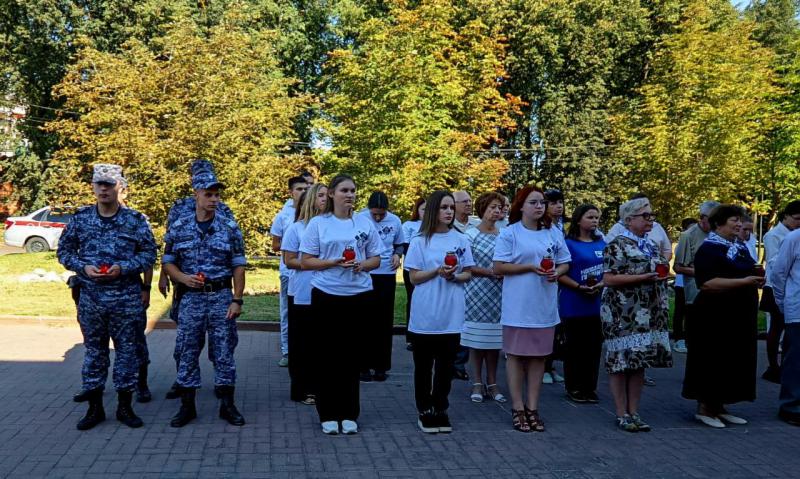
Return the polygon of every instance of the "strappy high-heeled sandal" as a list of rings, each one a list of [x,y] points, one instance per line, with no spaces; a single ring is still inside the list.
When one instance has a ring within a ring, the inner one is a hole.
[[[479,403],[483,402],[484,398],[484,385],[481,383],[473,383],[472,388],[472,392],[470,398],[472,402]]]
[[[503,394],[499,392],[497,384],[491,384],[486,387],[487,395],[495,401],[499,403],[507,403],[507,398]]]
[[[522,432],[527,433],[531,432],[531,428],[527,419],[525,410],[512,410],[512,425],[515,430]]]
[[[525,410],[525,414],[531,430],[537,432],[541,432],[545,431],[545,426],[544,422],[539,415],[537,410],[531,410],[526,407]]]

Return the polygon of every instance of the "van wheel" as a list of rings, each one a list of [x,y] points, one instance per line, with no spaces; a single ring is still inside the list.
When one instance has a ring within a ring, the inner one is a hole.
[[[42,238],[38,237],[34,237],[27,240],[25,244],[25,248],[26,252],[31,253],[37,253],[49,251],[49,246],[47,242]]]

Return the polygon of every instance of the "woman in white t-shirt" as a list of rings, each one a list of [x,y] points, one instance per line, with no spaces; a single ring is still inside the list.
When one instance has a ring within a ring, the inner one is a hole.
[[[331,181],[324,213],[311,219],[307,226],[300,245],[302,270],[313,270],[311,300],[312,314],[318,321],[319,352],[318,372],[319,381],[317,389],[316,405],[324,434],[338,434],[340,426],[343,434],[357,433],[356,420],[360,412],[358,352],[360,333],[369,310],[363,307],[370,299],[372,284],[369,272],[380,265],[381,242],[377,232],[369,219],[353,214],[356,192],[355,180],[346,175],[338,175]]]
[[[404,254],[407,252],[412,238],[418,234],[422,221],[426,205],[426,198],[419,197],[415,202],[412,212],[411,219],[402,224],[403,237],[405,241],[404,246]],[[406,295],[406,324],[409,325],[411,301],[413,295],[414,287],[410,279],[408,270],[404,262],[403,271],[403,278]],[[407,332],[406,339],[407,344],[406,347],[410,351],[413,347],[411,344],[409,336]]]
[[[558,277],[568,271],[571,258],[563,236],[559,230],[551,226],[551,220],[546,213],[546,201],[542,190],[532,185],[520,190],[515,197],[510,212],[510,226],[502,230],[496,242],[494,254],[494,273],[503,276],[501,312],[501,323],[503,327],[503,348],[507,355],[507,373],[510,393],[512,400],[512,426],[521,432],[544,431],[544,423],[538,414],[538,403],[546,356],[552,353],[555,327],[560,321],[558,311]],[[523,387],[527,378],[527,400],[523,402]]]
[[[317,365],[316,357],[317,351],[314,317],[311,313],[311,278],[314,272],[301,270],[300,242],[309,221],[324,209],[327,199],[327,187],[319,182],[302,194],[295,208],[295,222],[286,229],[281,244],[282,256],[286,266],[290,272],[288,286],[288,343],[293,357],[289,364],[290,388],[290,399],[309,405],[315,404],[315,389],[314,376]]]
[[[451,193],[446,191],[436,191],[429,197],[419,233],[411,241],[405,261],[411,281],[415,287],[408,330],[413,347],[415,401],[419,413],[418,424],[421,430],[426,433],[451,432],[452,428],[447,413],[449,405],[448,399],[465,311],[464,283],[471,279],[470,268],[474,265],[469,238],[452,228],[455,212],[455,202]]]
[[[382,247],[380,267],[371,272],[373,287],[373,301],[372,314],[363,331],[366,341],[363,345],[360,379],[366,383],[373,380],[381,382],[387,380],[387,373],[391,368],[392,343],[396,281],[396,272],[401,263],[401,258],[404,252],[404,241],[400,218],[388,211],[389,201],[385,193],[377,191],[372,193],[368,201],[367,209],[360,214],[372,221],[381,239]]]

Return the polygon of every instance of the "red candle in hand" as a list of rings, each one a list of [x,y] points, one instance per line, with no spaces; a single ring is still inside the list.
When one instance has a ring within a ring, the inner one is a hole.
[[[99,268],[99,273],[102,274],[107,274],[109,273],[110,265],[108,264],[101,264]]]
[[[592,287],[596,285],[598,282],[597,278],[595,276],[591,276],[586,279],[586,286]]]
[[[198,272],[196,276],[198,277],[199,281],[203,282],[204,283],[206,278],[204,273],[202,272]]]
[[[444,264],[449,267],[453,267],[457,265],[458,261],[458,259],[455,253],[455,252],[450,251],[452,252],[447,252],[445,257],[444,260]]]
[[[766,276],[766,272],[764,266],[760,264],[756,264],[753,268],[753,273],[755,276],[764,277]]]
[[[658,263],[656,266],[656,272],[659,278],[665,278],[668,276],[669,272],[669,265],[666,263]]]
[[[353,247],[351,246],[347,246],[344,251],[342,255],[345,261],[348,262],[355,260],[356,256],[356,254]]]
[[[541,269],[545,271],[549,271],[554,268],[555,265],[553,260],[551,257],[547,256],[542,259],[540,265]]]

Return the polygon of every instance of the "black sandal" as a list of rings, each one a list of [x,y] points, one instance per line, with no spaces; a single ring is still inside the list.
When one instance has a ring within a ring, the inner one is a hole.
[[[531,430],[537,432],[541,432],[545,431],[545,426],[544,422],[540,417],[537,410],[531,410],[526,407],[525,410],[525,414]]]
[[[526,433],[532,432],[526,416],[525,410],[512,410],[512,425],[515,430]]]

